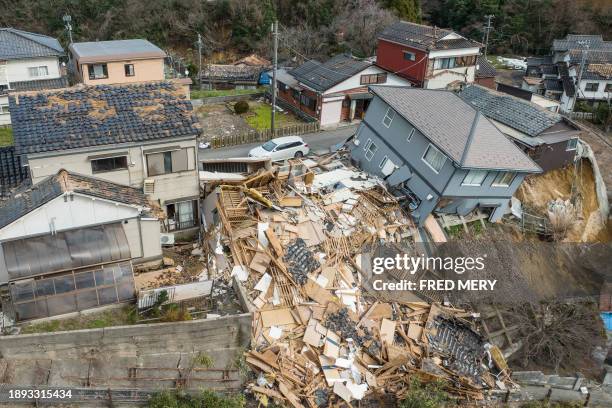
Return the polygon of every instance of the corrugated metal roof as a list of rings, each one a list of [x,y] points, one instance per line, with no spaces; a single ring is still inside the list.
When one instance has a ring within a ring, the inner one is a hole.
[[[64,50],[58,41],[54,38],[39,34],[19,30],[11,28],[0,28],[0,60],[8,60],[40,57],[55,56],[59,57],[64,55]]]
[[[461,167],[466,168],[509,170],[529,172],[541,172],[540,168],[511,141],[507,138],[486,118],[470,105],[453,92],[404,87],[380,86],[370,86],[371,90],[414,126],[456,163]]]
[[[158,47],[145,39],[130,39],[126,40],[101,41],[89,42],[72,43],[69,48],[72,54],[78,59],[80,63],[88,63],[135,59],[154,58],[164,58],[167,54]]]

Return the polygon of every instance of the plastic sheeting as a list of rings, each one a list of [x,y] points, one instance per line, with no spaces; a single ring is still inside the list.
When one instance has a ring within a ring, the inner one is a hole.
[[[125,233],[120,223],[115,223],[84,228],[22,239],[2,243],[2,250],[4,257],[4,265],[10,281],[66,270],[76,269],[106,263],[117,262],[131,259],[131,254]]]

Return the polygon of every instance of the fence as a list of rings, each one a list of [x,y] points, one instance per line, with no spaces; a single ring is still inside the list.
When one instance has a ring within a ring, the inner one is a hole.
[[[521,230],[538,234],[544,236],[552,236],[552,229],[550,225],[550,221],[546,218],[538,216],[523,212],[522,217],[520,223]]]
[[[212,104],[216,104],[230,102],[238,102],[236,101],[255,99],[264,96],[264,92],[254,91],[256,92],[250,93],[234,95],[217,96],[194,99],[191,100],[193,106],[196,107],[204,105]]]
[[[311,123],[303,123],[275,129],[274,136],[270,129],[266,129],[258,131],[256,130],[248,132],[221,136],[221,137],[213,137],[210,143],[212,148],[219,148],[244,144],[264,142],[276,137],[295,135],[300,135],[319,131],[319,122],[313,122]]]
[[[571,119],[580,119],[592,121],[593,119],[593,113],[589,112],[572,112],[570,115]]]

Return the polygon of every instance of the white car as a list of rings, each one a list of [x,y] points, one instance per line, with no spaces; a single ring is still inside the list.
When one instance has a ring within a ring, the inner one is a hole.
[[[287,136],[273,139],[257,147],[250,150],[248,156],[251,157],[270,157],[272,161],[279,161],[306,156],[310,151],[308,144],[306,144],[302,138],[298,136]]]

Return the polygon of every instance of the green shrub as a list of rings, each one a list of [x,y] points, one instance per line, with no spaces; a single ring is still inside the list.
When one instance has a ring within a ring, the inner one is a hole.
[[[148,400],[148,408],[206,408],[210,407],[219,408],[243,408],[246,403],[244,396],[240,394],[236,395],[225,396],[209,390],[203,390],[200,394],[192,395],[183,392],[175,391],[162,391],[155,394]]]
[[[247,101],[237,101],[234,106],[234,110],[236,114],[243,114],[249,111],[249,105]]]
[[[410,385],[409,390],[405,397],[399,402],[399,408],[438,408],[444,406],[445,403],[449,402],[448,394],[443,389],[443,382],[435,382],[424,384],[416,378],[413,378]]]

